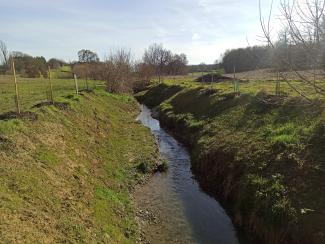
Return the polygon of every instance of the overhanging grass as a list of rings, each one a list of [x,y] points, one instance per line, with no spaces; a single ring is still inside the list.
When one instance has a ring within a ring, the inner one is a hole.
[[[243,227],[261,242],[267,240],[274,244],[284,238],[288,241],[312,241],[322,243],[324,235],[325,217],[324,213],[325,199],[325,185],[323,180],[325,171],[324,138],[324,103],[315,97],[311,103],[307,102],[291,93],[283,100],[278,103],[270,104],[262,102],[271,95],[265,92],[258,92],[258,87],[247,83],[247,92],[243,94],[235,94],[218,84],[211,86],[194,83],[180,84],[166,81],[165,83],[154,85],[147,90],[137,95],[139,100],[151,106],[156,106],[162,124],[170,129],[192,149],[193,168],[205,186],[227,204],[225,206],[231,211],[234,220],[238,225]],[[176,91],[170,93],[171,87],[179,87]],[[312,211],[301,211],[308,208]]]

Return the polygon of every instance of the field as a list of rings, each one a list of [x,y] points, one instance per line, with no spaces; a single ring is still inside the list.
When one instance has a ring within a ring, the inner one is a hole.
[[[251,94],[253,95],[260,91],[263,91],[269,94],[275,94],[276,90],[276,74],[268,70],[256,70],[258,71],[253,71],[238,73],[237,72],[236,77],[242,81],[239,84],[239,88],[241,93]],[[208,88],[217,89],[225,93],[229,93],[234,91],[234,84],[230,81],[224,81],[216,83],[203,83],[195,82],[195,80],[204,74],[208,74],[203,72],[204,73],[192,73],[188,75],[184,76],[174,76],[166,77],[162,82],[169,85],[181,85],[185,87],[203,87]],[[317,98],[323,100],[325,96],[316,92],[313,86],[308,85],[298,80],[298,78],[292,72],[284,74],[289,77],[289,83],[297,89],[304,92],[302,93],[311,99]],[[281,81],[280,86],[280,93],[291,96],[300,96],[294,89],[292,89],[286,81]],[[325,82],[318,81],[317,84],[325,90]],[[223,74],[227,77],[233,78],[233,74]]]
[[[49,97],[49,87],[50,87],[48,79],[40,78],[26,78],[18,77],[18,84],[20,103],[22,110],[27,110],[38,103],[47,101]],[[263,91],[269,94],[275,94],[276,80],[274,82],[275,74],[267,70],[260,70],[258,71],[254,71],[239,73],[238,72],[237,77],[242,80],[239,84],[239,92],[253,95],[260,91]],[[202,73],[192,73],[185,76],[165,77],[163,80],[164,83],[170,85],[180,85],[186,87],[202,87],[220,90],[222,93],[229,93],[234,91],[234,84],[230,81],[225,81],[217,83],[199,83],[194,81],[203,74]],[[58,98],[63,95],[75,94],[75,84],[73,79],[68,78],[71,74],[71,67],[63,67],[53,71],[51,73],[53,87],[54,99]],[[15,89],[13,76],[6,75],[8,76],[0,75],[0,113],[12,111],[16,110],[15,99]],[[317,98],[323,100],[325,97],[315,92],[314,88],[296,80],[290,80],[290,84],[300,90],[302,90],[307,97],[313,99]],[[299,96],[286,82],[282,81],[280,87],[281,94],[292,96]],[[90,88],[94,88],[105,85],[100,81],[89,81]],[[79,89],[82,90],[86,88],[85,80],[78,80]],[[325,88],[325,83],[319,83],[320,86]],[[226,74],[225,76],[231,77],[231,74]],[[293,78],[295,78],[292,74],[287,74]],[[63,79],[57,77],[64,77],[64,76],[68,77]]]
[[[48,79],[38,78],[27,78],[17,77],[18,85],[20,102],[22,110],[27,110],[38,103],[43,102],[47,100],[49,96],[49,87],[50,87]],[[4,113],[7,112],[16,110],[15,99],[15,91],[14,80],[13,76],[8,76],[0,75],[0,113]],[[74,94],[75,92],[75,83],[73,79],[62,79],[52,78],[53,89],[53,93],[54,99],[58,98],[65,95]],[[103,82],[97,81],[89,81],[90,88],[94,88],[99,86],[103,86]],[[78,80],[78,85],[80,90],[85,89],[86,85],[84,80]]]
[[[62,67],[52,70],[51,71],[51,77],[57,79],[71,79],[72,77],[72,73],[71,66],[62,66]]]

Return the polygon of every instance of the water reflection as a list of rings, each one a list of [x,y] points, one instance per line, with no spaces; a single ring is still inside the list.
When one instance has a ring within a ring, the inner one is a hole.
[[[169,169],[167,174],[156,174],[145,186],[141,188],[137,194],[137,201],[141,206],[157,213],[159,216],[160,223],[150,226],[146,233],[148,240],[152,243],[201,243],[234,244],[238,242],[234,228],[229,218],[219,203],[201,190],[197,182],[193,177],[190,167],[190,156],[186,149],[169,134],[160,127],[159,121],[152,118],[150,110],[146,106],[141,106],[141,112],[137,119],[140,121],[152,131],[158,142],[160,151],[162,158],[168,161],[169,165]]]

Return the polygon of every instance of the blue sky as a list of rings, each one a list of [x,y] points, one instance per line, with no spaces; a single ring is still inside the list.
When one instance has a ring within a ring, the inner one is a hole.
[[[251,44],[258,44],[258,36],[261,32],[259,24],[258,0],[171,0],[77,0],[0,0],[0,40],[6,41],[8,48],[12,51],[21,51],[32,55],[61,58],[70,61],[77,59],[77,51],[81,49],[89,49],[98,53],[101,59],[113,49],[123,47],[131,49],[135,58],[139,58],[147,46],[154,42],[161,43],[167,48],[177,53],[185,53],[192,64],[203,62],[212,64],[227,49],[238,47],[247,46],[246,36]],[[268,9],[271,0],[262,0],[263,9]]]

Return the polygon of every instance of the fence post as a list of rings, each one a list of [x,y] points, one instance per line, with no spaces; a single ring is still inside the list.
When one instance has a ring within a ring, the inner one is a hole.
[[[236,92],[238,92],[239,94],[240,90],[240,84],[239,80],[236,80]]]
[[[54,102],[53,97],[53,87],[51,79],[51,70],[49,65],[48,68],[48,76],[50,88],[50,102],[52,103]]]
[[[234,66],[233,69],[233,78],[234,92],[237,92],[237,88],[236,73],[236,66]]]
[[[74,74],[74,78],[75,86],[76,94],[79,95],[78,84],[77,77],[75,73]]]
[[[88,78],[88,74],[86,77],[86,88],[88,92],[89,90]]]
[[[279,96],[281,92],[280,91],[280,85],[279,72],[277,72],[277,78],[275,90],[275,95],[278,96]]]
[[[20,114],[21,113],[19,100],[19,96],[18,85],[16,76],[15,65],[14,61],[13,59],[12,64],[14,79],[15,86],[16,100],[16,106],[18,114]]]

